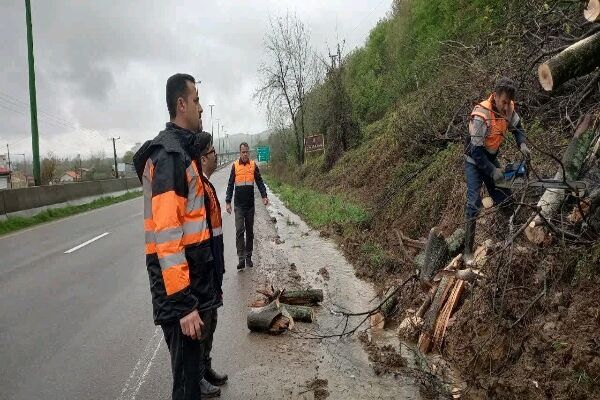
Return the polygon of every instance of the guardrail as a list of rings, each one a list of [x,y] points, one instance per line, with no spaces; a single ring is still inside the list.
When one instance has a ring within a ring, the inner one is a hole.
[[[0,215],[5,215],[26,210],[36,209],[77,200],[79,199],[135,189],[141,186],[139,180],[136,176],[135,178],[113,179],[93,181],[89,181],[55,185],[3,190],[0,191]]]

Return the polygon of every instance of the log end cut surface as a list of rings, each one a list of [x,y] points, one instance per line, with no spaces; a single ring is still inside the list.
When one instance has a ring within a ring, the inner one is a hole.
[[[551,91],[553,88],[553,81],[552,74],[550,68],[547,63],[542,63],[538,68],[538,75],[541,86],[547,91]]]
[[[600,0],[590,0],[589,2],[586,10],[584,10],[584,16],[588,21],[593,22],[600,21]]]

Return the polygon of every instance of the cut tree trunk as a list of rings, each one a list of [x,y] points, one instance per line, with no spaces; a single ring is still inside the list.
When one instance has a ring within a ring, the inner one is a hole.
[[[292,305],[284,305],[285,308],[289,313],[295,321],[311,323],[314,321],[314,313],[312,308],[308,306]]]
[[[267,297],[269,303],[277,299],[282,303],[296,305],[310,305],[319,303],[323,301],[323,293],[322,289],[289,290],[283,289],[274,290],[271,286],[271,288],[257,290],[257,292]]]
[[[564,176],[565,180],[576,180],[592,146],[593,140],[595,136],[596,128],[595,124],[592,124],[591,117],[588,113],[578,127],[570,143],[561,160],[565,169],[566,176]],[[565,190],[561,189],[547,189],[539,200],[537,205],[541,216],[537,215],[525,230],[526,237],[531,242],[539,245],[548,241],[548,232],[547,228],[543,226],[543,220],[552,218],[559,210],[566,196]],[[560,167],[553,179],[561,180],[563,179],[563,171]]]
[[[450,318],[459,301],[464,289],[465,281],[458,279],[454,284],[450,294],[441,311],[436,322],[433,338],[433,347],[438,350],[441,351],[443,340],[448,324]]]
[[[393,313],[398,303],[399,296],[398,293],[390,296],[389,291],[386,295],[387,300],[381,305],[380,309],[376,312],[370,317],[371,327],[375,327],[383,329],[385,325],[385,320],[390,317]],[[396,289],[391,289],[392,291]]]
[[[465,232],[463,228],[459,228],[454,231],[452,235],[446,239],[448,247],[448,257],[454,257],[458,254],[463,250],[465,237]]]
[[[298,305],[315,304],[319,303],[323,301],[323,293],[322,289],[307,289],[305,290],[285,290],[280,297],[280,302],[287,304]]]
[[[591,22],[596,22],[600,21],[600,0],[590,0],[589,2],[586,10],[584,10],[584,15],[585,19]]]
[[[429,351],[431,347],[434,329],[440,311],[452,289],[456,279],[453,277],[444,276],[439,284],[434,297],[430,306],[424,317],[424,322],[420,338],[419,339],[419,350],[425,353]]]
[[[293,319],[287,310],[276,300],[263,307],[257,308],[252,308],[247,315],[247,326],[251,331],[260,332],[266,332],[274,334],[278,334],[293,328],[294,323]]]
[[[538,74],[539,80],[543,88],[547,91],[552,91],[564,83],[571,79],[585,75],[595,70],[600,64],[600,31],[570,46],[538,67]]]
[[[437,227],[433,227],[430,231],[425,250],[424,263],[419,274],[420,283],[423,288],[429,288],[431,285],[431,280],[438,271],[445,266],[448,258],[448,245],[444,237]]]

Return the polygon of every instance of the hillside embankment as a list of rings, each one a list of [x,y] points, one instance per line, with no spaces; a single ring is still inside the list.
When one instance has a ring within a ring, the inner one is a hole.
[[[545,240],[535,244],[524,233],[545,189],[530,189],[518,193],[519,207],[508,217],[492,207],[483,211],[477,222],[476,248],[488,241],[488,254],[478,270],[481,276],[466,283],[447,325],[443,344],[436,349],[462,374],[465,398],[600,398],[600,243],[589,219],[598,205],[585,206],[599,183],[597,152],[600,110],[599,71],[571,79],[549,93],[539,84],[537,66],[568,46],[600,31],[600,23],[586,21],[582,15],[588,1],[437,1],[396,1],[389,16],[374,27],[365,46],[346,56],[343,75],[352,117],[359,129],[350,136],[347,151],[330,155],[337,138],[331,136],[325,154],[310,155],[302,166],[285,157],[285,133],[271,138],[274,160],[266,172],[272,186],[291,209],[299,213],[309,224],[336,238],[359,276],[374,281],[385,291],[414,274],[419,265],[415,258],[421,251],[433,226],[446,237],[463,227],[466,191],[462,143],[473,106],[488,97],[499,77],[508,76],[518,84],[516,107],[522,117],[532,154],[531,175],[554,178],[578,128],[585,122],[585,161],[573,178],[587,181],[589,190],[582,198],[568,197],[548,222]],[[416,281],[403,289],[395,313],[388,318],[393,326],[421,308],[429,293]],[[320,101],[316,88],[306,119],[310,131],[331,133],[327,118],[326,96]],[[509,136],[502,147],[502,164],[523,159]]]

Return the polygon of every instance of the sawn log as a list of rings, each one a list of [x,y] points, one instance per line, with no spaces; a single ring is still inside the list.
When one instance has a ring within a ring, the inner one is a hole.
[[[599,32],[575,43],[553,57],[538,67],[538,77],[541,85],[547,91],[552,91],[570,79],[582,76],[592,72],[600,65],[600,32]]]
[[[592,147],[593,140],[596,134],[596,122],[592,123],[592,117],[588,114],[578,126],[574,135],[561,160],[564,166],[566,175],[560,166],[554,178],[558,180],[576,180],[585,161]],[[566,196],[565,190],[561,189],[547,189],[538,202],[539,214],[533,220],[525,230],[526,236],[530,242],[537,244],[541,244],[545,242],[548,235],[548,231],[543,225],[543,219],[549,220],[558,212]]]
[[[600,0],[589,0],[588,6],[587,7],[584,11],[584,18],[590,22],[600,22]]]
[[[430,230],[425,250],[424,262],[419,274],[419,279],[422,287],[427,288],[431,286],[431,280],[436,273],[438,271],[445,266],[448,258],[448,245],[443,235],[437,227],[435,227]]]

